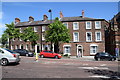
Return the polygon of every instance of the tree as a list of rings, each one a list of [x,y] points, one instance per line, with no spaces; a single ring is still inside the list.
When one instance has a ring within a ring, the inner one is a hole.
[[[34,47],[36,43],[37,45],[37,42],[35,42],[39,39],[39,35],[32,30],[32,27],[27,27],[29,28],[24,29],[23,33],[20,34],[20,38],[24,41],[26,41],[24,42],[30,41],[32,46]]]
[[[53,42],[54,43],[54,47],[57,49],[53,50],[58,53],[59,51],[59,47],[61,42],[66,42],[67,44],[70,40],[70,36],[69,31],[66,27],[67,26],[63,25],[61,21],[59,21],[59,18],[55,18],[55,22],[51,24],[48,26],[49,28],[50,29],[45,32],[45,38],[47,42]]]
[[[7,28],[4,32],[8,37],[9,41],[9,48],[10,50],[11,40],[11,39],[15,38],[19,38],[20,37],[19,33],[20,35],[19,29],[15,28],[15,26],[13,22],[10,24],[5,24]]]
[[[8,41],[8,35],[6,33],[2,34],[2,37],[0,38],[0,42],[2,45],[2,47],[6,47],[7,49],[8,45],[7,47]]]

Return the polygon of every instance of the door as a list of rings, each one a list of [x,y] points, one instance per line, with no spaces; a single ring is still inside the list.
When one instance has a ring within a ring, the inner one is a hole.
[[[77,48],[77,57],[82,57],[83,55],[83,46],[82,45],[78,45]]]

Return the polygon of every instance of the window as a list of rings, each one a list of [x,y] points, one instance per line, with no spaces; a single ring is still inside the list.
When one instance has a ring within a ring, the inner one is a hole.
[[[34,32],[37,32],[37,27],[34,27]]]
[[[23,41],[21,40],[23,39],[19,38],[20,41]]]
[[[45,27],[47,26],[42,26],[42,31],[43,33],[45,31]]]
[[[17,46],[14,48],[19,49],[19,45],[15,45]]]
[[[73,35],[73,41],[75,42],[79,42],[79,32],[74,32]]]
[[[96,54],[98,51],[98,46],[96,45],[91,45],[90,48],[90,54]]]
[[[46,34],[42,33],[42,40],[45,40],[45,35]]]
[[[15,38],[13,38],[13,41],[15,41]]]
[[[30,45],[26,44],[26,50],[28,50],[28,46]]]
[[[78,22],[73,22],[73,30],[78,30],[79,29],[79,25]]]
[[[87,21],[86,24],[86,29],[91,29],[91,25],[92,26],[90,21]]]
[[[63,46],[64,50],[64,52],[63,50],[64,54],[69,54],[70,56],[71,45],[65,45]]]
[[[68,23],[63,23],[65,27],[66,25],[67,30],[68,28]]]
[[[95,32],[96,40],[97,41],[101,41],[101,32]]]
[[[86,41],[88,42],[92,41],[92,32],[86,32]]]
[[[101,29],[101,22],[99,21],[95,21],[95,29]]]
[[[22,33],[22,29],[20,27],[20,33]]]

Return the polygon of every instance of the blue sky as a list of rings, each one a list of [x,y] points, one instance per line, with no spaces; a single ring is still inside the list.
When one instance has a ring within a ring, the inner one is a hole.
[[[64,17],[81,16],[81,11],[84,10],[85,12],[85,17],[98,18],[107,19],[105,20],[110,20],[114,15],[118,13],[118,2],[2,2],[2,12],[1,10],[0,14],[2,14],[2,22],[0,22],[0,23],[2,26],[0,28],[0,35],[2,34],[5,29],[4,24],[8,24],[14,21],[14,18],[18,17],[19,19],[20,17],[21,22],[26,21],[28,21],[28,17],[31,16],[33,16],[35,20],[35,21],[42,20],[44,14],[48,15],[49,18],[50,15],[48,11],[50,9],[52,9],[52,14],[53,18],[58,17],[59,17],[59,12],[62,11],[64,16]],[[1,16],[0,19],[1,21]]]

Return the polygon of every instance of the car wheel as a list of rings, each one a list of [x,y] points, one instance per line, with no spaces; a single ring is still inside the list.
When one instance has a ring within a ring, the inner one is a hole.
[[[111,61],[115,61],[114,57],[113,59],[112,57]]]
[[[26,57],[28,57],[28,54],[26,54]]]
[[[8,60],[6,59],[1,59],[0,63],[2,66],[6,66],[8,64]]]
[[[39,56],[42,58],[44,58],[44,55]]]
[[[99,61],[102,59],[98,58],[96,59]]]
[[[58,56],[55,56],[55,59],[58,59]]]

